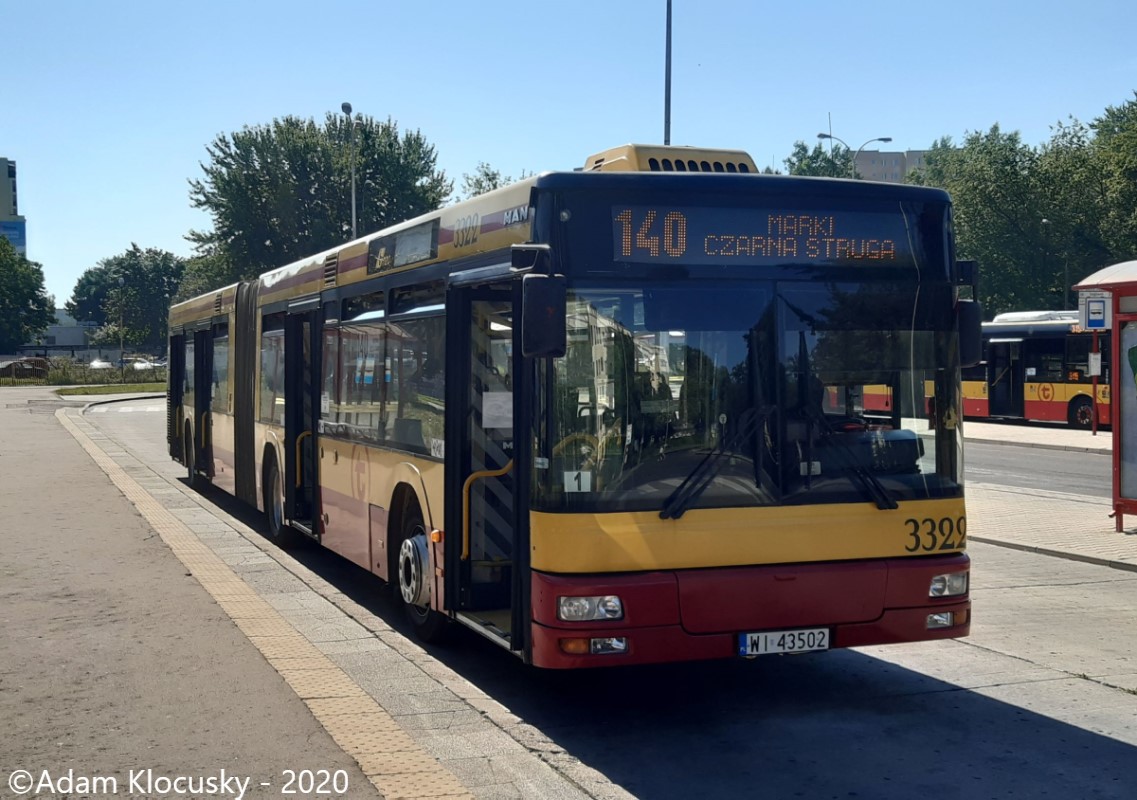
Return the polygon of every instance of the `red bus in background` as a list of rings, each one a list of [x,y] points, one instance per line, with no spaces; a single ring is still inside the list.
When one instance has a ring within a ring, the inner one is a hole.
[[[963,413],[965,418],[1067,422],[1072,427],[1087,429],[1092,428],[1094,413],[1094,384],[1089,365],[1094,333],[1080,329],[1077,311],[1005,312],[983,326],[984,361],[976,365],[962,368]],[[1102,363],[1097,383],[1097,420],[1099,425],[1109,425],[1111,418],[1109,379],[1110,359],[1109,336],[1100,336],[1097,347]],[[892,393],[886,385],[865,386],[864,409],[870,414],[892,412]],[[926,395],[932,397],[932,387],[927,386]]]
[[[1088,429],[1092,427],[1094,414],[1094,380],[1090,373],[1090,356],[1093,351],[1093,333],[1079,328],[1078,311],[1046,311],[1042,312],[1015,312],[997,315],[993,322],[983,324],[984,363],[962,370],[965,417],[1063,421],[1074,427]],[[1109,425],[1111,417],[1109,382],[1110,356],[1109,336],[1099,336],[1097,348],[1101,355],[1101,372],[1097,381],[1097,420],[1099,425]]]

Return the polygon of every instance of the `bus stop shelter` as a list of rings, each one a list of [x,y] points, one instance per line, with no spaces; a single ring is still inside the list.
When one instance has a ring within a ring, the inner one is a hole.
[[[1078,293],[1083,326],[1101,330],[1107,329],[1111,340],[1113,359],[1108,378],[1109,382],[1112,426],[1113,478],[1113,501],[1115,528],[1119,533],[1124,528],[1123,519],[1124,514],[1137,514],[1137,260],[1115,264],[1090,275],[1073,287]]]

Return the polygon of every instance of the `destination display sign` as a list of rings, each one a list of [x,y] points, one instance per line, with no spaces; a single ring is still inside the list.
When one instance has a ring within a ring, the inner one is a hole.
[[[694,207],[636,206],[612,206],[613,260],[642,263],[768,265],[811,263],[819,265],[901,265],[912,261],[905,218],[899,210],[892,212]]]

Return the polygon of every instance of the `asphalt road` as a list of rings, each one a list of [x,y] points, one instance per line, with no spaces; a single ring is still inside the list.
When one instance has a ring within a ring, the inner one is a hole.
[[[447,646],[428,648],[435,656],[565,750],[640,798],[879,798],[1007,798],[1070,797],[1132,798],[1137,784],[1137,574],[1030,553],[972,543],[974,630],[967,640],[828,652],[823,654],[621,670],[551,673],[529,669],[501,650],[460,629]],[[1106,457],[971,443],[967,471],[972,480],[1036,481],[1038,487],[1072,492],[1070,459],[1109,469]],[[380,597],[374,580],[347,562],[317,548],[305,548],[294,556],[363,608],[405,631],[397,611]],[[165,471],[163,415],[156,413],[108,413],[91,417],[108,433]],[[222,507],[256,523],[218,493],[212,495]],[[275,727],[271,739],[291,740],[289,728]]]
[[[965,479],[981,483],[1039,489],[1106,498],[1112,498],[1112,458],[1108,455],[972,441],[967,441],[965,447]]]

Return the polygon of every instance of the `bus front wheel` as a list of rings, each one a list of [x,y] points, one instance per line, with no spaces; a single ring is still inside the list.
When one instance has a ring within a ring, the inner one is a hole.
[[[1093,405],[1090,398],[1083,395],[1075,398],[1070,404],[1068,414],[1068,421],[1071,427],[1083,429],[1091,429],[1093,421]]]
[[[448,620],[446,616],[430,608],[430,594],[431,577],[428,539],[421,510],[417,502],[411,499],[404,514],[399,546],[397,550],[397,573],[398,594],[397,599],[402,601],[406,615],[419,639],[428,642],[437,642],[443,639],[446,632]]]

